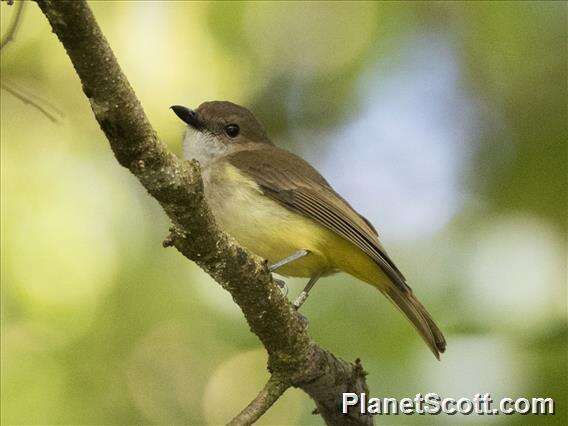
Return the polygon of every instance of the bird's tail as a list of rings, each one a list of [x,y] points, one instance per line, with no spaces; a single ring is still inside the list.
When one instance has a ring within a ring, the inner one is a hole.
[[[439,355],[445,351],[446,343],[444,336],[424,306],[419,302],[406,282],[406,279],[384,252],[380,252],[376,256],[371,257],[361,250],[352,250],[349,257],[338,255],[335,262],[337,268],[346,272],[380,290],[410,321],[424,340],[437,359],[441,359]]]
[[[444,353],[446,346],[446,341],[441,331],[435,323],[431,316],[426,309],[418,300],[414,295],[410,287],[406,286],[404,290],[395,285],[388,285],[387,288],[380,288],[387,298],[393,302],[401,312],[403,312],[419,333],[439,361],[440,353]]]

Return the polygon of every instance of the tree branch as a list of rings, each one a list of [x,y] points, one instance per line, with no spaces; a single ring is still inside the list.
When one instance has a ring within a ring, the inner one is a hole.
[[[268,370],[283,382],[278,389],[291,385],[301,388],[315,401],[318,411],[329,425],[357,424],[370,426],[373,417],[360,415],[357,407],[348,415],[340,414],[341,392],[367,392],[364,373],[359,363],[353,364],[341,360],[312,342],[300,317],[272,280],[265,261],[238,246],[232,239],[219,230],[205,201],[198,163],[181,161],[165,147],[156,135],[86,2],[77,0],[71,1],[36,0],[67,52],[82,83],[83,91],[89,100],[96,119],[104,132],[119,163],[130,170],[148,191],[160,204],[174,225],[167,242],[176,247],[185,257],[195,262],[229,292],[243,312],[252,331],[258,336],[269,355]]]
[[[289,385],[273,375],[264,387],[251,403],[244,409],[232,420],[226,426],[233,426],[248,425],[252,424],[262,416],[278,399],[289,387]]]
[[[8,29],[0,42],[0,50],[2,49],[11,42],[12,42],[19,27],[21,20],[23,12],[25,2],[23,0],[19,2],[18,1],[18,5],[16,9],[15,15]],[[8,5],[12,5],[10,2]]]

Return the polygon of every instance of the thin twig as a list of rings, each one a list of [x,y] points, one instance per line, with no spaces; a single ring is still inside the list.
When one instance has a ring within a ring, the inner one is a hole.
[[[50,120],[55,123],[59,122],[55,115],[49,112],[47,108],[50,108],[63,118],[63,113],[48,101],[36,95],[30,93],[26,93],[23,89],[14,87],[14,86],[3,81],[0,87],[12,95],[26,104],[32,106],[42,113]],[[16,8],[15,14],[6,33],[0,43],[0,50],[4,49],[9,43],[14,41],[17,32],[22,21],[24,6],[26,1],[20,0]],[[46,107],[42,106],[42,102]],[[8,3],[10,6],[12,3]]]
[[[2,83],[9,86],[13,90],[19,92],[23,96],[32,100],[39,104],[43,104],[46,109],[53,111],[53,115],[58,115],[61,119],[65,118],[65,113],[59,108],[54,104],[47,99],[29,91],[21,85],[12,80],[8,81],[5,79],[3,79]]]
[[[257,421],[279,398],[289,387],[289,385],[273,375],[272,375],[264,387],[256,397],[235,417],[226,426],[237,426],[250,425]]]
[[[15,13],[15,15],[6,33],[2,39],[0,43],[0,50],[2,49],[14,39],[15,35],[20,24],[24,7],[25,1],[21,0],[18,3]]]
[[[38,103],[27,96],[22,94],[16,90],[8,86],[3,82],[0,85],[2,89],[6,90],[8,92],[26,104],[32,106],[42,113],[50,120],[55,123],[60,123],[59,119],[53,115]]]

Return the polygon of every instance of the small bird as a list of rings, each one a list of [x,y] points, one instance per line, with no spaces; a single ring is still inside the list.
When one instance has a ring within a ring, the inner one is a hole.
[[[438,359],[446,346],[444,336],[428,312],[414,295],[405,278],[386,252],[373,225],[350,206],[313,167],[301,158],[274,145],[269,138],[264,128],[248,109],[227,101],[204,102],[195,110],[177,105],[171,107],[175,114],[188,125],[183,142],[185,158],[198,160],[201,166],[206,200],[220,228],[232,236],[243,246],[272,264],[270,270],[285,276],[310,278],[308,284],[295,303],[297,309],[305,301],[311,288],[319,278],[343,271],[378,289],[405,314]]]

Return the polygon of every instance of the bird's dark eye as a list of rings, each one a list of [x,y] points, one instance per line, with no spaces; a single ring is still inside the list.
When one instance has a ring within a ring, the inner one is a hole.
[[[231,138],[236,138],[234,137],[238,136],[240,129],[238,125],[234,124],[230,124],[225,127],[225,131],[228,137],[229,136]]]

